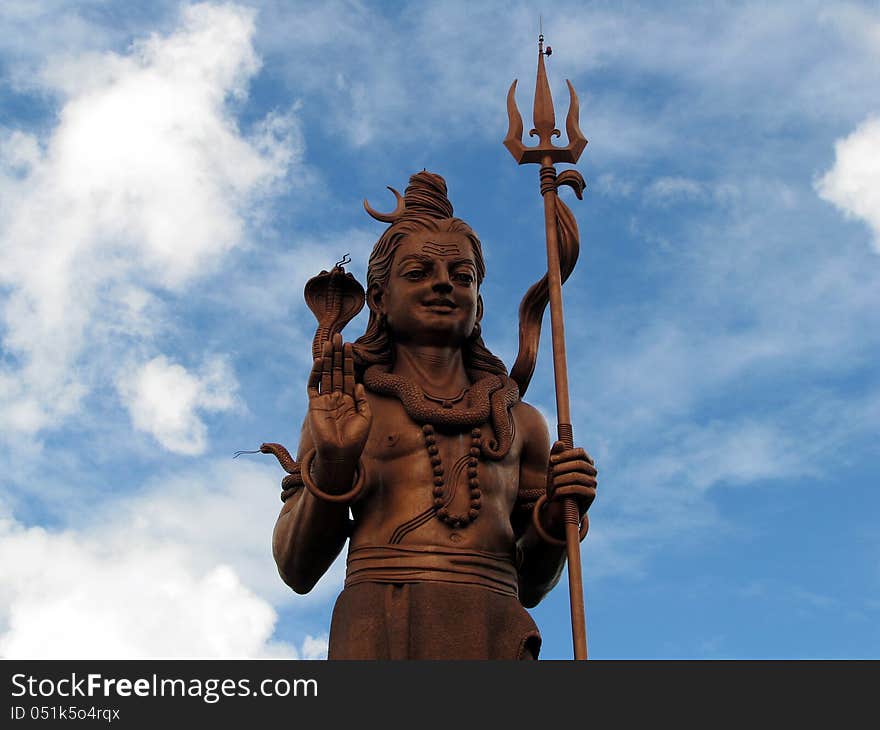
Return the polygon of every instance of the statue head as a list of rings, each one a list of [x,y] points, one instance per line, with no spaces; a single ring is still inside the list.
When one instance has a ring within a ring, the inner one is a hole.
[[[424,171],[413,175],[395,214],[379,215],[367,207],[372,216],[392,223],[375,244],[369,260],[367,275],[367,301],[370,311],[366,332],[354,344],[354,351],[362,368],[374,364],[392,365],[395,322],[386,303],[393,299],[398,302],[396,309],[398,330],[412,330],[418,323],[414,317],[421,317],[426,329],[461,345],[465,365],[468,369],[506,375],[505,365],[485,347],[481,337],[482,300],[478,292],[485,275],[485,264],[479,239],[467,223],[454,217],[444,179],[438,175]],[[408,281],[420,276],[418,258],[430,259],[442,264],[450,279],[435,285],[436,306],[431,305],[432,298],[424,308],[415,303],[408,314],[403,291],[394,291],[394,280],[404,275]],[[402,259],[414,258],[411,271],[401,270]],[[470,288],[463,286],[468,276],[473,280]]]

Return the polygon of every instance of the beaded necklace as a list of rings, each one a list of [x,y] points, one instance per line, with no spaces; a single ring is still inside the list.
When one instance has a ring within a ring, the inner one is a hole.
[[[467,462],[467,473],[470,492],[470,509],[464,514],[451,514],[448,508],[454,493],[447,493],[442,462],[436,440],[434,427],[430,424],[424,424],[422,428],[426,447],[433,470],[433,507],[437,518],[453,528],[465,527],[477,519],[481,506],[481,493],[478,474],[478,465],[481,452],[481,430],[475,427],[471,432],[471,445]]]
[[[517,385],[506,376],[474,372],[469,372],[473,384],[454,397],[446,399],[430,395],[414,383],[389,372],[386,366],[370,366],[364,373],[364,385],[374,392],[395,397],[400,401],[410,418],[422,425],[423,436],[433,472],[432,490],[433,502],[425,517],[433,512],[437,519],[454,528],[465,527],[477,519],[481,508],[481,492],[478,471],[480,456],[498,461],[508,454],[513,438],[513,424],[509,409],[520,399]],[[453,498],[455,485],[447,485],[445,472],[439,452],[435,431],[437,427],[456,430],[471,428],[471,443],[466,463],[470,502],[468,511],[460,513],[450,513],[449,506]],[[483,443],[480,424],[492,423],[498,442]],[[466,395],[468,403],[460,408],[452,408],[453,404],[464,400]],[[414,524],[421,521],[420,517],[413,519]]]

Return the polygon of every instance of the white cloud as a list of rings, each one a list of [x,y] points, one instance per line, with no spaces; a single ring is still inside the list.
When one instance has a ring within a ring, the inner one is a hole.
[[[0,514],[0,657],[15,658],[267,657],[272,656],[315,658],[326,655],[326,637],[307,635],[297,639],[297,646],[272,641],[280,607],[295,600],[297,607],[325,600],[338,589],[344,565],[337,564],[309,597],[294,596],[277,575],[271,553],[271,533],[280,505],[276,489],[282,473],[277,465],[230,461],[155,479],[142,494],[109,498],[97,509],[74,506],[69,518],[73,526],[61,531],[25,526]]]
[[[0,52],[5,60],[0,73],[11,87],[17,89],[33,89],[46,58],[55,54],[72,54],[95,48],[127,43],[134,21],[133,14],[114,14],[114,23],[100,26],[87,17],[89,13],[69,2],[56,0],[7,0],[0,5],[0,24],[3,28],[0,38]]]
[[[4,348],[10,356],[0,373],[0,412],[9,428],[32,435],[74,413],[95,383],[115,376],[109,362],[119,362],[128,349],[145,346],[162,327],[161,294],[180,291],[189,281],[218,269],[225,253],[245,240],[246,225],[299,157],[302,148],[293,114],[274,114],[256,126],[252,139],[242,136],[228,106],[229,99],[244,97],[248,81],[260,67],[253,45],[253,11],[232,6],[200,4],[183,8],[177,31],[136,41],[127,54],[83,54],[48,65],[42,83],[64,97],[57,124],[45,141],[17,132],[5,131],[0,186],[4,198],[0,214],[0,311]]]
[[[329,646],[328,636],[315,637],[309,636],[302,642],[301,655],[303,659],[319,659],[326,658]]]
[[[644,193],[647,200],[661,205],[667,205],[679,202],[713,202],[717,204],[724,204],[734,201],[740,193],[738,188],[733,184],[725,182],[711,183],[680,176],[664,176],[654,180],[645,188]]]
[[[36,137],[19,131],[1,130],[2,134],[0,148],[0,169],[7,171],[8,175],[14,177],[26,175],[38,164],[42,155]]]
[[[706,192],[704,185],[698,181],[688,178],[671,176],[659,178],[650,184],[645,192],[649,198],[662,202],[667,202],[675,200],[699,199],[705,196]]]
[[[271,551],[272,531],[282,504],[278,497],[284,472],[272,456],[258,454],[234,461],[230,453],[227,458],[199,463],[199,467],[153,477],[137,495],[130,492],[96,506],[80,509],[68,516],[71,523],[84,534],[100,535],[107,539],[177,546],[195,572],[205,573],[220,563],[231,566],[247,588],[276,606],[309,606],[325,601],[340,589],[345,568],[344,556],[339,558],[308,596],[295,595],[279,578]]]
[[[808,450],[804,444],[799,445],[773,424],[752,419],[741,421],[715,421],[702,426],[689,425],[684,428],[672,428],[654,454],[640,456],[638,462],[627,469],[626,481],[641,485],[649,485],[648,490],[660,487],[668,495],[670,489],[702,492],[720,485],[746,485],[754,482],[806,474],[811,470],[810,462],[802,457],[802,452]]]
[[[611,173],[605,173],[598,176],[594,188],[599,194],[611,197],[627,198],[631,196],[635,187],[632,181],[623,179]]]
[[[235,395],[238,385],[234,374],[224,360],[215,357],[207,362],[198,374],[192,374],[179,364],[173,363],[163,356],[158,356],[136,369],[122,375],[117,385],[120,395],[130,414],[133,426],[154,436],[164,448],[175,453],[194,455],[203,453],[207,445],[207,430],[197,411],[215,412],[229,410],[236,405]]]
[[[641,575],[650,556],[672,543],[679,545],[698,542],[710,532],[716,535],[749,528],[740,524],[730,524],[718,510],[708,492],[724,488],[740,488],[808,474],[818,474],[820,470],[807,456],[816,449],[814,443],[801,443],[775,424],[757,419],[731,420],[702,425],[671,425],[666,433],[637,439],[638,450],[624,434],[618,434],[609,447],[594,451],[599,470],[600,494],[594,506],[590,536],[584,546],[584,559],[589,561],[591,575],[598,577],[618,574]]]
[[[673,149],[703,156],[705,148],[688,146],[701,137],[707,123],[721,131],[734,115],[743,133],[765,134],[798,119],[821,123],[862,113],[878,79],[875,39],[879,25],[876,12],[807,2],[792,4],[741,3],[724,7],[646,8],[624,3],[613,9],[577,2],[560,1],[543,29],[555,52],[547,62],[559,122],[564,116],[568,101],[563,79],[571,78],[581,98],[581,127],[591,142],[587,155],[593,162],[662,159]],[[406,151],[457,138],[496,140],[505,132],[504,97],[514,76],[519,78],[518,101],[528,121],[536,62],[537,13],[527,3],[491,2],[420,3],[389,14],[380,7],[331,1],[306,7],[270,4],[260,14],[260,39],[269,54],[288,67],[292,86],[322,98],[323,120],[355,146],[378,145],[391,138]],[[632,104],[632,79],[674,79],[674,86],[643,104]],[[304,26],[311,31],[299,39],[302,52],[322,59],[305,73],[288,51],[290,37]]]
[[[175,656],[238,657],[264,654],[277,617],[272,607],[242,585],[233,569],[222,564],[200,573],[186,569],[185,556],[178,546],[132,541],[109,543],[72,532],[54,533],[38,528],[25,529],[7,520],[0,528],[0,546],[5,628],[0,640],[0,655],[9,658],[63,658]]]
[[[849,135],[835,143],[835,164],[816,184],[816,189],[822,198],[834,204],[849,217],[861,219],[872,229],[874,248],[880,253],[880,117],[870,117]]]

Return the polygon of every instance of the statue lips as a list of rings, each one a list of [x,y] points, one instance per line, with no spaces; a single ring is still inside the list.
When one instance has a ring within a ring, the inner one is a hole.
[[[458,308],[458,305],[451,300],[447,299],[432,299],[423,302],[423,305],[430,310],[441,313],[449,313]]]

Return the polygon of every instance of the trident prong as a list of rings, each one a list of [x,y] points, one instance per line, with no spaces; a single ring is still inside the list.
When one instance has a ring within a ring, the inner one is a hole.
[[[579,100],[571,82],[566,80],[570,96],[569,110],[566,119],[566,130],[569,142],[566,147],[558,147],[552,144],[551,137],[561,137],[561,132],[556,129],[552,98],[544,64],[543,36],[539,39],[538,62],[534,111],[534,127],[530,132],[530,136],[538,136],[538,145],[534,147],[526,147],[523,143],[523,121],[517,106],[515,98],[516,80],[512,83],[507,96],[507,106],[509,121],[509,127],[504,143],[518,164],[544,163],[549,156],[551,163],[576,163],[588,142],[579,127]]]

